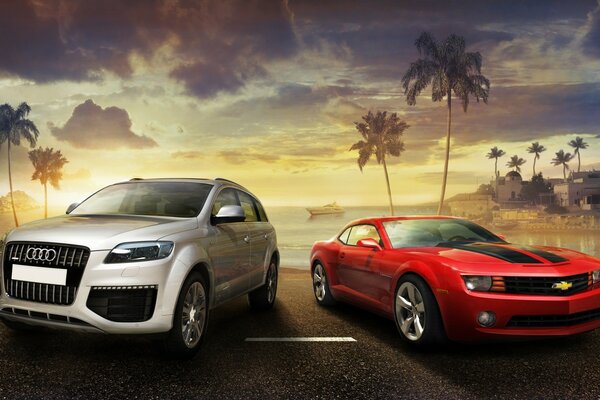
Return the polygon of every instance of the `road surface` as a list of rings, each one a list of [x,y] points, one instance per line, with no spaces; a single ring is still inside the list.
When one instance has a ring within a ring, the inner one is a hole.
[[[283,269],[276,307],[269,312],[252,312],[243,297],[212,312],[207,336],[200,354],[194,360],[182,362],[165,358],[153,338],[86,334],[57,331],[16,335],[0,325],[0,398],[93,398],[162,399],[166,398],[249,399],[343,399],[383,398],[448,399],[493,398],[510,399],[557,398],[600,398],[600,331],[574,337],[530,342],[475,345],[454,344],[431,352],[414,352],[400,341],[393,322],[349,306],[339,305],[332,308],[322,308],[315,304],[308,272]],[[246,338],[265,338],[311,337],[352,338],[356,341],[332,342],[280,342],[246,341]]]

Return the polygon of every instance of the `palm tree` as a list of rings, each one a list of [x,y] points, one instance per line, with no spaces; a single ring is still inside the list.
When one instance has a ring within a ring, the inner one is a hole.
[[[36,144],[39,132],[35,124],[30,120],[26,118],[32,109],[27,103],[23,102],[15,109],[8,104],[0,105],[0,145],[7,141],[7,149],[8,171],[9,182],[11,202],[15,226],[19,227],[13,195],[13,188],[11,170],[11,164],[10,157],[11,145],[19,146],[22,138],[28,141],[32,149]]]
[[[401,139],[404,132],[409,126],[406,122],[400,120],[395,112],[388,116],[386,111],[374,114],[369,110],[368,114],[362,117],[364,122],[355,122],[356,128],[361,135],[363,139],[355,143],[351,146],[350,151],[354,150],[358,150],[358,157],[357,161],[361,172],[371,157],[375,155],[378,163],[383,165],[386,181],[391,215],[394,215],[394,210],[387,168],[386,159],[387,155],[398,157],[404,150],[404,144]]]
[[[67,162],[69,161],[62,155],[60,150],[56,151],[52,148],[40,148],[33,150],[28,153],[30,159],[35,169],[31,180],[39,180],[44,187],[44,218],[47,218],[47,210],[48,206],[47,195],[47,187],[48,181],[55,189],[59,189],[59,184],[62,177],[62,169]]]
[[[562,149],[555,153],[556,157],[552,159],[552,165],[557,166],[563,165],[563,172],[564,180],[566,181],[567,179],[566,172],[569,168],[568,163],[572,160],[574,156],[570,153],[565,153]]]
[[[500,158],[507,154],[496,146],[492,148],[491,148],[489,153],[486,155],[488,159],[495,159],[495,178],[497,178],[498,174],[497,164],[498,162],[498,158]]]
[[[580,150],[585,149],[589,146],[588,145],[584,140],[584,139],[580,137],[576,137],[575,139],[568,142],[568,145],[575,149],[574,151],[573,158],[576,154],[578,158],[578,167],[577,172],[580,172],[580,163],[581,165],[580,156]]]
[[[533,142],[530,147],[527,148],[528,153],[533,154],[534,154],[533,172],[533,176],[536,176],[536,171],[535,169],[536,165],[536,161],[540,158],[540,154],[545,151],[546,151],[546,148],[542,145],[539,144],[539,142]]]
[[[518,155],[513,155],[506,165],[510,168],[514,168],[515,171],[520,172],[521,172],[521,166],[526,163],[526,160],[517,156]]]
[[[441,214],[444,201],[447,180],[450,149],[452,92],[461,100],[464,112],[467,111],[470,95],[474,96],[477,101],[482,100],[487,103],[490,85],[489,80],[481,74],[482,58],[480,52],[466,52],[465,38],[452,34],[442,42],[437,42],[429,32],[424,32],[416,39],[415,44],[421,58],[412,63],[402,79],[402,84],[408,105],[415,105],[417,97],[425,88],[431,84],[432,90],[432,101],[442,101],[446,96],[448,109],[445,160],[438,214]]]

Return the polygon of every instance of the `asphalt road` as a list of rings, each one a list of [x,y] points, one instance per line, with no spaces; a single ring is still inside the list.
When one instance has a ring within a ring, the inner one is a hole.
[[[200,354],[193,360],[184,362],[166,359],[152,338],[85,334],[57,331],[17,335],[0,326],[0,398],[126,398],[131,399],[198,398],[281,399],[296,398],[330,399],[343,398],[374,398],[467,399],[472,398],[531,399],[600,398],[600,330],[574,337],[530,342],[475,345],[454,344],[429,352],[414,352],[400,341],[393,322],[349,306],[340,305],[324,309],[315,304],[308,272],[284,270],[281,275],[278,299],[274,310],[262,313],[250,311],[245,298],[239,299],[212,312],[207,336]],[[246,337],[297,337],[301,336],[353,337],[357,342],[245,342]]]

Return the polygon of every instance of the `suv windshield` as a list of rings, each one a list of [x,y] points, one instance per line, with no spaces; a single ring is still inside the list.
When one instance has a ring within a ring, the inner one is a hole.
[[[414,247],[427,247],[441,245],[446,242],[478,242],[505,243],[502,239],[478,225],[465,220],[455,219],[411,219],[406,220],[385,221],[383,225],[389,238],[393,248]]]
[[[141,215],[177,217],[195,217],[200,213],[213,186],[209,184],[190,182],[128,182],[114,185],[104,188],[88,198],[72,211],[70,215],[109,214],[118,214]]]

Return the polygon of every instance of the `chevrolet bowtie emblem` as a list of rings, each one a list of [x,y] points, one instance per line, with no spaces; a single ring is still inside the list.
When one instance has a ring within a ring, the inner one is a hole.
[[[563,291],[565,291],[569,289],[574,285],[570,282],[560,281],[562,282],[557,282],[552,285],[552,288],[555,289],[559,289]]]

